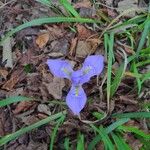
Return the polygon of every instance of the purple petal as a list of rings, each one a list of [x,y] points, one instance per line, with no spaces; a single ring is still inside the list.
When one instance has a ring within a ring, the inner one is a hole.
[[[72,111],[75,115],[78,115],[80,112],[84,107],[86,103],[87,98],[85,93],[82,87],[80,86],[76,87],[78,86],[72,86],[66,98],[66,102],[68,106]]]
[[[73,72],[72,71],[71,80],[73,85],[76,86],[80,85],[81,83],[81,81],[83,77],[83,71],[81,69]]]
[[[91,77],[95,75],[99,75],[102,71],[104,67],[104,57],[101,55],[90,55],[92,56],[88,56],[85,60],[83,64],[83,67],[81,69],[84,75],[83,76],[80,82],[81,83],[83,84],[84,83],[89,81]]]
[[[67,61],[66,60],[56,59],[52,60],[54,59],[48,59],[47,61],[47,65],[48,65],[50,70],[54,76],[63,78],[67,78],[70,79],[70,77],[73,71],[71,64]]]
[[[89,73],[92,75],[99,75],[102,71],[104,67],[104,57],[101,55],[90,55],[92,56],[88,56],[85,60],[83,64],[83,67],[86,73],[86,69],[88,74]]]
[[[91,55],[93,56],[88,56],[85,60],[83,64],[83,67],[79,70],[73,72],[71,76],[71,80],[73,85],[77,86],[78,85],[82,85],[84,83],[88,82],[92,76],[97,75],[99,75],[102,71],[104,67],[104,57],[100,55]]]

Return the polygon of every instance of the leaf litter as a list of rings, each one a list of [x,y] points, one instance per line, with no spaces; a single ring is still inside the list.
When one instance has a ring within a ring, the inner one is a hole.
[[[67,108],[65,105],[60,105],[64,100],[71,84],[66,80],[54,77],[49,72],[45,62],[49,58],[53,59],[57,58],[68,59],[74,64],[74,68],[77,69],[81,67],[80,65],[88,55],[100,53],[104,53],[104,44],[102,43],[103,39],[99,39],[96,32],[102,32],[88,24],[80,24],[76,23],[75,25],[69,24],[61,24],[47,25],[34,28],[28,28],[19,32],[14,38],[14,42],[12,46],[10,46],[11,39],[7,42],[3,49],[3,52],[8,46],[9,53],[3,59],[8,60],[5,66],[0,68],[0,97],[4,98],[13,95],[22,95],[30,97],[34,97],[35,101],[33,102],[20,102],[16,104],[11,104],[10,109],[6,108],[0,108],[0,135],[3,136],[26,125],[30,125],[46,117],[61,111]],[[2,33],[10,28],[18,25],[22,23],[22,21],[31,20],[38,17],[49,16],[57,16],[59,15],[40,4],[27,0],[12,3],[2,8],[1,14],[3,27],[0,23],[0,28]],[[38,149],[47,150],[49,142],[49,136],[52,132],[53,127],[55,126],[55,122],[52,122],[47,125],[30,132],[10,143],[6,145],[8,150],[14,149],[21,150],[25,149],[30,150]],[[113,97],[114,103],[111,103],[111,112],[135,112],[140,110],[135,89],[132,89],[134,82],[133,78],[125,76],[119,87],[114,98]],[[63,141],[65,137],[69,137],[73,145],[75,146],[77,134],[80,132],[84,133],[87,143],[93,139],[94,134],[91,134],[91,130],[88,125],[83,123],[74,116],[68,111],[66,119],[63,125],[59,128],[56,141],[55,142],[54,147],[60,150]],[[100,103],[99,95],[99,91],[96,78],[92,78],[91,81],[83,86],[89,98],[88,102],[81,114],[82,119],[93,121],[97,119],[92,114],[92,112],[105,112],[107,107],[105,99],[106,97],[105,93],[103,99]],[[84,1],[73,3],[73,6],[78,9],[81,16],[92,17],[96,16],[96,13],[90,1],[84,0]],[[114,70],[122,62],[122,58],[117,50],[119,47],[123,47],[129,57],[133,52],[132,48],[128,46],[127,40],[122,38],[122,42],[118,37],[117,39],[121,44],[116,42],[115,45],[116,66],[114,66]],[[138,140],[131,135],[126,134],[124,139],[129,139],[128,141],[133,148],[136,147],[138,150],[141,146]],[[102,12],[105,12],[108,18],[112,18],[116,17],[117,13],[115,9],[111,9],[108,7],[102,7]],[[126,0],[124,0],[117,3],[118,7],[117,11],[127,10]],[[101,123],[104,125],[109,125],[113,120],[107,120]],[[133,125],[143,128],[138,121],[133,121]],[[148,96],[144,97],[145,93],[141,96],[144,102],[149,100]],[[108,6],[113,7],[113,1],[106,1]],[[26,72],[25,68],[26,66],[30,66],[30,69]],[[101,84],[104,73],[99,79],[100,84]],[[132,7],[137,7],[137,4],[131,2],[134,6]],[[74,28],[76,32],[72,32],[70,28]],[[100,149],[104,147],[99,144]],[[85,149],[88,147],[85,144]],[[58,2],[56,2],[57,7]]]

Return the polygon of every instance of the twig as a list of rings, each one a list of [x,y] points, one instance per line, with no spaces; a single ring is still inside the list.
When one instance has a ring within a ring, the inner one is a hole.
[[[1,9],[7,5],[13,2],[18,1],[16,0],[10,0],[9,2],[5,3],[0,2],[1,3],[0,6],[1,4],[0,9]]]

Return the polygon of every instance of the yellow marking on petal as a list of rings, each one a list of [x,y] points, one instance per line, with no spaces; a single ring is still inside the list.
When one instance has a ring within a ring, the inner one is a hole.
[[[78,96],[79,94],[79,87],[76,87],[75,90],[75,96]]]
[[[86,67],[86,68],[83,72],[84,75],[88,73],[92,68],[93,67],[90,66]]]
[[[70,73],[66,68],[61,68],[61,72],[62,71],[68,75],[70,76],[71,75],[71,71]]]

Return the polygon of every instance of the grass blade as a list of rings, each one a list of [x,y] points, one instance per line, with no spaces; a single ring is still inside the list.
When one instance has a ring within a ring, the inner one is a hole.
[[[111,78],[112,68],[112,64],[114,56],[113,51],[114,38],[114,34],[112,33],[111,32],[110,38],[107,43],[108,43],[108,62],[107,77],[107,98],[108,108],[109,106],[110,97],[111,93],[111,85],[110,87],[111,83]]]
[[[140,50],[141,50],[145,43],[145,41],[150,29],[150,20],[146,20],[145,23],[143,32],[138,46],[136,54],[138,55],[136,57],[140,56],[139,55]]]
[[[80,16],[78,13],[73,7],[67,0],[59,0],[59,2],[63,5],[66,10],[66,11],[70,12],[73,16],[79,18]]]
[[[73,22],[86,23],[99,23],[101,22],[92,19],[86,18],[82,18],[66,17],[50,17],[52,18],[46,17],[48,18],[43,18],[35,19],[29,22],[27,22],[13,29],[4,36],[5,37],[0,40],[0,46],[4,40],[11,36],[19,31],[28,27],[34,26],[38,26],[43,24],[56,23],[68,22],[69,23]]]
[[[131,119],[125,118],[121,119],[120,119],[115,122],[109,126],[105,129],[107,134],[111,133],[111,132],[121,125],[129,121]],[[96,135],[90,143],[89,142],[88,150],[93,150],[98,142],[102,139],[101,138],[98,134],[97,137]]]
[[[110,139],[107,134],[106,130],[102,127],[98,128],[92,124],[90,126],[97,132],[99,133],[99,137],[100,136],[102,141],[103,141],[105,148],[106,149],[110,150],[114,150],[114,147]]]
[[[112,114],[112,117],[115,118],[150,118],[150,112],[133,112],[131,113],[120,113]]]
[[[111,133],[111,135],[114,141],[117,148],[117,150],[132,150],[129,146],[124,140],[123,138],[113,133]]]
[[[51,116],[44,119],[40,121],[38,121],[38,122],[26,127],[19,130],[11,134],[5,136],[0,139],[0,146],[1,146],[7,143],[8,142],[9,142],[15,139],[28,132],[43,125],[48,123],[53,120],[57,119],[65,115],[63,114],[66,114],[66,111],[62,112],[61,112],[54,115],[51,115]]]
[[[122,51],[124,55],[124,63],[121,64],[115,75],[115,77],[112,83],[111,88],[111,93],[110,97],[112,97],[114,95],[120,84],[123,76],[125,72],[128,62],[126,53],[122,50]]]
[[[51,138],[50,146],[50,150],[53,150],[53,146],[55,137],[56,137],[57,131],[61,123],[64,121],[65,117],[63,114],[60,119],[59,117],[59,119],[56,126],[55,127],[52,133]]]
[[[3,107],[8,105],[14,103],[22,101],[29,101],[34,99],[32,98],[30,98],[22,96],[14,96],[16,97],[11,97],[4,99],[0,100],[0,107]]]
[[[42,4],[46,6],[51,7],[51,0],[36,0],[36,1],[41,3]]]
[[[131,132],[136,134],[142,137],[147,140],[150,140],[150,134],[147,134],[145,133],[141,130],[136,127],[126,126],[119,126],[118,129],[123,131],[126,132]]]
[[[79,134],[77,143],[77,147],[76,150],[84,150],[84,138],[83,134]]]
[[[65,150],[69,150],[70,149],[69,146],[69,138],[65,138],[64,145]]]

